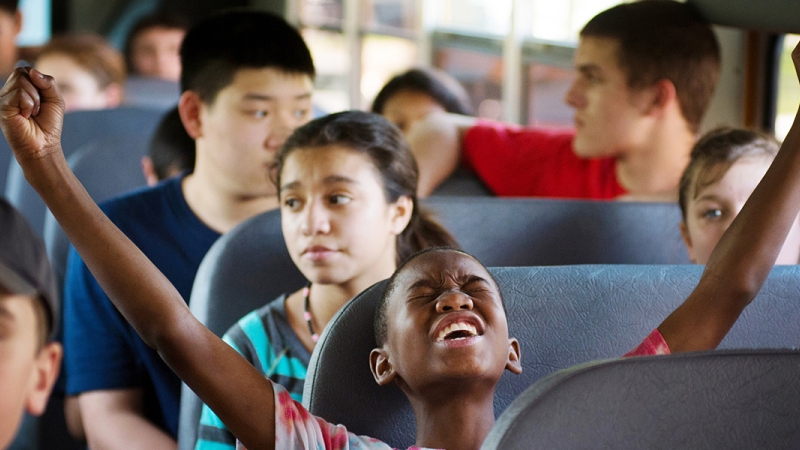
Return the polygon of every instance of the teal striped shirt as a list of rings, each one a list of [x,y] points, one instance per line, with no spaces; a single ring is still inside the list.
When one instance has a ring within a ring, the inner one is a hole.
[[[309,362],[310,355],[290,326],[286,315],[285,304],[286,295],[282,295],[263,307],[246,315],[223,336],[224,340],[249,361],[265,376],[287,389],[293,399],[300,401]],[[198,440],[194,450],[235,450],[236,440],[227,428],[208,406],[203,405],[198,430]]]

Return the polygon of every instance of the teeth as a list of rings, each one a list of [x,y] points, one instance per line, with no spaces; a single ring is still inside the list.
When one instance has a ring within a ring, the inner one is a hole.
[[[454,323],[442,329],[437,337],[437,342],[443,341],[448,334],[458,331],[464,331],[468,332],[472,336],[477,336],[477,330],[475,326],[471,324],[464,322],[457,322],[459,323]]]

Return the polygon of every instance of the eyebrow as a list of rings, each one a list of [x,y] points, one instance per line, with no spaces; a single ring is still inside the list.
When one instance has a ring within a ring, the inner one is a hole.
[[[268,95],[256,93],[248,93],[242,98],[246,101],[276,101],[277,99],[276,97]],[[293,97],[293,100],[306,100],[311,98],[311,92],[307,92]]]
[[[331,175],[323,179],[323,184],[329,185],[332,184],[343,183],[356,185],[360,184],[358,181],[349,177],[341,175]],[[301,185],[301,181],[297,180],[285,184],[281,186],[281,190],[288,190],[297,188]]]
[[[408,290],[412,290],[416,288],[421,287],[435,288],[439,283],[438,283],[426,278],[427,279],[421,279],[413,283],[409,286]],[[488,280],[482,277],[475,275],[469,275],[465,282],[462,283],[462,286],[475,282],[483,282],[489,284]]]
[[[703,195],[694,199],[695,202],[706,201],[713,201],[722,202],[723,200],[719,195],[715,194],[705,194]]]
[[[603,73],[602,69],[597,64],[591,63],[579,64],[576,69],[580,72],[584,74],[591,75],[602,75]]]

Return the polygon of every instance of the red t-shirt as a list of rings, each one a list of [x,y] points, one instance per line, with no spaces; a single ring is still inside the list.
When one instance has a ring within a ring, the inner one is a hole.
[[[613,158],[581,159],[571,150],[575,131],[526,128],[513,128],[501,124],[481,121],[466,132],[462,152],[465,164],[476,173],[493,193],[499,196],[550,197],[588,199],[612,199],[627,193],[616,178],[616,162]]]

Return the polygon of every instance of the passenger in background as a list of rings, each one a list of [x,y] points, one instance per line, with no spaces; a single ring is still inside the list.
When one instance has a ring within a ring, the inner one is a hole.
[[[5,200],[0,200],[0,449],[7,449],[18,429],[24,412],[40,416],[45,410],[49,395],[58,375],[63,348],[54,338],[58,312],[56,281],[46,255],[44,244],[27,223],[26,219]]]
[[[741,129],[721,128],[708,133],[699,140],[691,152],[691,159],[680,181],[679,203],[683,218],[680,228],[692,262],[706,265],[714,248],[763,177],[778,152],[780,145],[772,136],[755,131]],[[800,260],[800,223],[795,220],[775,264],[797,264]]]
[[[64,98],[67,111],[105,109],[118,107],[123,102],[126,73],[122,55],[100,36],[87,33],[56,36],[44,46],[37,57],[34,67],[57,78],[60,92]]]
[[[152,188],[132,192],[102,204],[106,215],[164,272],[184,300],[188,301],[196,271],[203,257],[219,236],[248,218],[276,207],[279,203],[267,173],[275,153],[295,128],[311,120],[311,96],[315,71],[311,56],[300,34],[280,17],[251,10],[237,10],[207,18],[188,32],[181,48],[182,90],[178,110],[187,134],[195,141],[196,157],[193,173],[167,180]],[[68,261],[65,289],[65,353],[68,395],[77,395],[89,448],[122,448],[175,449],[179,414],[180,380],[124,321],[73,248]]]
[[[576,109],[574,132],[520,127],[453,116],[432,116],[410,133],[409,141],[420,165],[420,195],[427,195],[456,168],[461,157],[496,195],[677,201],[679,179],[686,165],[702,118],[711,99],[720,69],[718,44],[710,26],[697,15],[690,4],[662,0],[625,3],[602,12],[589,21],[581,32],[574,63],[578,73],[565,101]]]
[[[472,115],[472,108],[468,94],[459,82],[444,72],[435,69],[415,68],[392,78],[379,92],[373,102],[371,111],[382,115],[395,125],[406,135],[412,126],[432,113],[443,112],[464,115]]]
[[[195,162],[195,142],[187,133],[181,120],[178,108],[174,108],[163,117],[150,141],[147,155],[143,157],[141,163],[144,176],[149,186],[154,186],[160,181],[193,170]]]
[[[373,284],[388,277],[411,255],[424,248],[438,246],[457,246],[456,240],[417,203],[417,170],[415,162],[404,138],[388,121],[376,114],[352,111],[325,116],[299,129],[292,135],[276,157],[276,182],[281,202],[282,231],[292,260],[308,280],[308,285],[299,291],[284,294],[243,318],[224,335],[223,339],[244,356],[263,375],[287,389],[293,399],[300,401],[310,357],[319,335],[337,311],[348,301]],[[236,439],[208,406],[203,405],[196,449],[201,450],[235,449]]]
[[[372,105],[372,111],[382,115],[397,126],[407,137],[410,130],[419,122],[431,114],[442,113],[449,113],[461,115],[472,115],[472,109],[468,93],[454,78],[443,72],[435,69],[415,68],[394,77],[379,91]],[[491,195],[486,186],[470,171],[460,167],[447,180],[439,185],[437,190],[430,194],[453,195]]]
[[[16,42],[16,38],[22,28],[22,15],[18,8],[19,0],[0,0],[0,78],[6,79],[16,66],[20,57]]]
[[[185,34],[189,27],[189,22],[182,16],[175,14],[163,12],[141,18],[132,28],[125,43],[124,53],[129,75],[134,76],[157,78],[176,82],[180,81],[181,65],[179,50]]]

